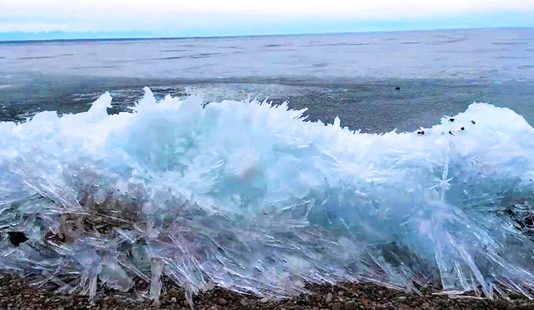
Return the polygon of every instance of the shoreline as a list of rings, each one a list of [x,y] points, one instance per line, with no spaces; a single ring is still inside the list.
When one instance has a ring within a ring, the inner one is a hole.
[[[511,296],[510,300],[502,299],[491,300],[486,298],[478,298],[466,296],[452,298],[445,295],[435,294],[435,290],[422,288],[421,295],[389,289],[372,283],[345,283],[337,286],[329,285],[311,285],[307,286],[311,293],[274,301],[261,299],[252,295],[242,294],[220,288],[216,288],[193,297],[194,309],[249,309],[253,310],[296,309],[307,309],[320,310],[324,309],[341,310],[376,309],[516,309],[520,310],[534,309],[534,301],[522,296]],[[50,283],[40,288],[33,287],[26,283],[24,279],[13,275],[5,274],[0,277],[0,309],[126,309],[130,310],[139,309],[190,309],[189,303],[185,300],[183,290],[170,282],[164,280],[164,289],[160,297],[160,307],[154,306],[152,301],[146,298],[148,285],[142,281],[137,281],[133,292],[123,293],[101,288],[93,306],[86,295],[54,293],[55,289]]]

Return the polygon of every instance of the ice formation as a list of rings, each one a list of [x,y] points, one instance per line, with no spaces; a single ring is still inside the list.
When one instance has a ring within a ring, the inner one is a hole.
[[[363,134],[341,127],[338,118],[333,125],[304,121],[303,112],[253,101],[224,101],[204,106],[199,98],[179,99],[168,97],[158,103],[148,89],[133,113],[107,114],[112,98],[106,93],[87,112],[59,117],[55,112],[41,112],[25,123],[0,123],[0,265],[0,269],[31,276],[35,284],[53,281],[65,292],[80,291],[95,296],[98,281],[116,290],[131,290],[136,276],[152,283],[148,295],[157,300],[163,274],[192,293],[215,286],[275,298],[305,291],[304,283],[333,283],[341,281],[373,281],[408,290],[430,283],[439,284],[448,295],[472,291],[481,296],[507,296],[511,291],[529,296],[534,283],[533,235],[534,204],[534,130],[519,114],[487,104],[472,104],[466,111],[431,128],[411,133]],[[15,246],[6,233],[23,232],[28,239]]]

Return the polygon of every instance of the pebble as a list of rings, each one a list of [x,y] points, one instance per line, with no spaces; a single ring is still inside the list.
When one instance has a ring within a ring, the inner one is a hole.
[[[334,303],[331,305],[331,309],[334,310],[342,310],[342,304],[340,303]]]
[[[496,308],[499,309],[506,309],[508,308],[508,304],[510,304],[505,300],[497,300],[495,303]]]
[[[522,303],[518,305],[515,309],[520,310],[529,310],[534,309],[534,305],[530,304],[530,305],[527,303]],[[510,306],[507,308],[511,308],[511,304]]]
[[[485,299],[471,299],[467,300],[450,299],[445,296],[431,296],[432,290],[423,291],[423,296],[403,293],[364,283],[353,285],[342,283],[347,290],[338,288],[334,292],[331,285],[319,285],[310,287],[311,294],[308,299],[303,296],[280,300],[270,299],[261,299],[235,293],[220,289],[203,293],[195,298],[195,309],[244,309],[267,310],[286,308],[287,309],[339,310],[404,309],[464,309],[468,310],[481,309],[525,310],[534,308],[534,304],[523,298],[519,298],[513,301],[499,299],[492,301]],[[87,296],[58,294],[52,289],[31,287],[20,281],[5,275],[0,281],[0,309],[60,309],[89,309],[94,310],[117,309],[139,310],[151,309],[151,301],[147,299],[134,300],[127,297],[122,293],[117,293],[111,290],[104,290],[100,289],[95,304],[91,306]],[[172,294],[162,295],[168,302],[167,308],[182,308],[182,302],[178,295],[181,290],[175,287]],[[165,287],[172,287],[172,283],[168,282]],[[183,300],[183,305],[189,306]]]
[[[349,301],[345,303],[344,308],[346,310],[357,310],[358,308],[356,302],[352,301]]]

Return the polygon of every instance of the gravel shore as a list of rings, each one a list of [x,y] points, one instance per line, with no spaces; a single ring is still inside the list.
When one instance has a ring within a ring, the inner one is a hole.
[[[324,285],[313,285],[309,288],[313,294],[297,296],[289,299],[273,301],[264,300],[251,296],[236,293],[221,289],[215,289],[201,294],[194,298],[194,309],[307,309],[320,310],[324,309],[343,310],[374,309],[525,309],[534,309],[534,302],[518,297],[507,300],[502,299],[496,300],[469,298],[450,298],[446,296],[433,294],[429,291],[423,291],[422,295],[409,294],[385,288],[369,283],[343,284],[338,286]],[[28,285],[23,279],[9,275],[4,275],[0,280],[0,309],[148,309],[158,308],[149,300],[142,297],[144,283],[139,283],[134,294],[125,295],[111,291],[103,291],[92,306],[86,295],[70,295],[55,293],[53,287],[44,287],[38,288]],[[190,309],[184,298],[183,291],[169,283],[165,284],[166,289],[161,296],[160,309]],[[136,295],[140,297],[131,299]]]

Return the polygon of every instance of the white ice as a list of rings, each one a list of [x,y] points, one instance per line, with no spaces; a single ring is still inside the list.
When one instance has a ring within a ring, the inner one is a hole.
[[[0,243],[0,269],[28,274],[37,282],[55,281],[66,291],[78,290],[94,295],[98,278],[112,288],[130,290],[135,276],[152,282],[150,295],[157,300],[161,287],[160,276],[164,274],[185,288],[189,294],[215,285],[269,297],[278,297],[303,292],[305,283],[372,280],[407,290],[433,282],[451,295],[471,291],[490,297],[513,291],[527,295],[534,282],[533,240],[534,198],[534,130],[521,116],[508,109],[477,103],[455,117],[444,117],[440,124],[419,133],[361,134],[339,126],[339,119],[332,125],[303,120],[303,111],[288,110],[287,105],[273,106],[265,102],[231,101],[215,102],[203,107],[201,98],[192,97],[182,100],[168,97],[157,103],[149,88],[133,113],[107,114],[112,98],[107,92],[99,98],[88,112],[59,117],[55,112],[41,112],[25,123],[0,122],[0,227],[2,231],[22,231],[31,239],[15,248],[5,237]]]

